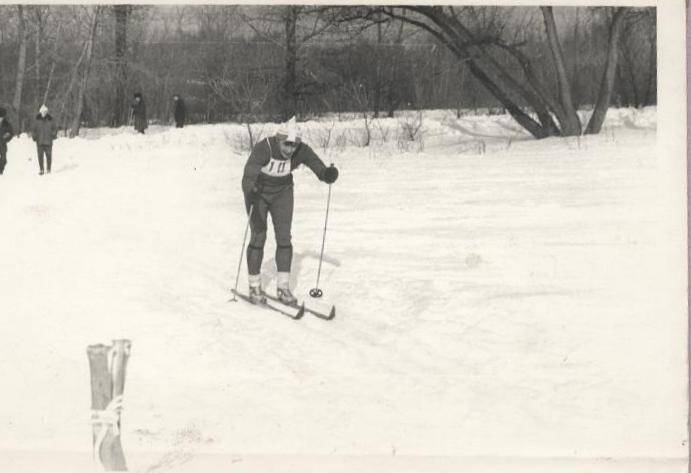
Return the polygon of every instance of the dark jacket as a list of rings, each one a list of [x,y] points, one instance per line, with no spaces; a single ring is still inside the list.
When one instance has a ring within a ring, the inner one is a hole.
[[[36,115],[31,131],[33,139],[38,145],[52,145],[53,140],[57,138],[57,123],[49,113],[44,118],[40,113]]]
[[[307,165],[319,179],[323,180],[324,172],[327,168],[323,162],[309,146],[300,142],[290,158],[284,158],[280,152],[279,143],[274,135],[261,141],[255,145],[245,166],[242,182],[243,193],[247,194],[256,186],[260,188],[265,192],[272,193],[280,191],[285,186],[293,186],[293,180],[292,171],[302,164]]]
[[[186,107],[184,102],[182,98],[177,98],[179,99],[175,102],[174,115],[174,119],[177,124],[181,124],[185,122],[186,116]]]
[[[5,153],[7,150],[7,143],[11,140],[14,135],[13,129],[10,123],[5,116],[0,123],[0,152]]]
[[[141,131],[145,130],[148,126],[146,110],[146,106],[143,100],[138,103],[133,101],[132,107],[132,111],[134,122],[134,127],[137,131]]]

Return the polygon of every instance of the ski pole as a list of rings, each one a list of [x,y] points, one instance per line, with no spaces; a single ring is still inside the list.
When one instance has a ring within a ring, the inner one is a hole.
[[[233,297],[230,301],[237,302],[237,297],[236,297],[239,279],[246,241],[251,219],[252,214],[254,206],[254,203],[252,203],[249,210],[248,214],[247,223],[245,229],[244,234],[241,251],[240,253],[238,266],[235,284],[233,292]]]
[[[331,193],[332,184],[329,184],[329,188],[327,200],[326,214],[324,227],[322,244],[319,262],[317,278],[316,287],[309,291],[310,296],[314,298],[320,298],[323,294],[322,290],[319,287],[319,283],[322,263],[325,243],[326,232],[327,228]]]

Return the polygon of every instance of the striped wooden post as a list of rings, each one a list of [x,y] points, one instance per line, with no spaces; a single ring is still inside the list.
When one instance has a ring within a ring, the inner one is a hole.
[[[92,411],[92,435],[94,458],[98,465],[105,471],[126,471],[127,469],[121,442],[121,416],[126,367],[132,343],[128,340],[113,340],[113,346],[108,346],[100,344],[88,346],[87,353],[89,361],[91,377]]]

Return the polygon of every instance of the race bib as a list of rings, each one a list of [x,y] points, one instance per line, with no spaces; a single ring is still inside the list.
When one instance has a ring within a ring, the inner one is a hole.
[[[271,158],[268,164],[261,168],[262,173],[275,177],[282,177],[290,174],[291,170],[291,159],[281,160]]]

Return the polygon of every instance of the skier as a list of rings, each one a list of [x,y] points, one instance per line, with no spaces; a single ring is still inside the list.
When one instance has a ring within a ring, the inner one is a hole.
[[[133,103],[131,107],[132,111],[132,115],[134,119],[134,127],[137,132],[143,134],[148,125],[147,120],[146,106],[143,100],[142,94],[138,92],[134,94],[134,99]]]
[[[183,99],[177,94],[173,96],[173,100],[175,104],[174,107],[174,117],[176,125],[176,128],[183,128],[186,117],[186,107]]]
[[[51,173],[52,155],[52,148],[53,140],[57,138],[57,126],[51,115],[49,114],[49,110],[45,104],[40,107],[39,112],[36,116],[31,132],[34,141],[36,142],[39,166],[40,170],[39,175],[44,175],[44,154],[46,159],[46,167],[47,173]]]
[[[7,162],[7,143],[11,140],[14,135],[13,129],[9,121],[6,116],[7,113],[5,108],[0,107],[0,175],[2,175]]]
[[[292,257],[291,228],[293,213],[293,180],[292,171],[302,164],[307,165],[321,181],[330,184],[338,179],[338,170],[333,165],[328,168],[309,146],[301,141],[294,116],[289,121],[280,126],[276,134],[259,142],[254,146],[244,169],[242,184],[246,207],[250,221],[251,236],[247,251],[247,257],[249,288],[249,296],[252,303],[266,303],[266,296],[262,288],[260,272],[267,233],[267,214],[271,215],[276,240],[277,296],[280,301],[289,305],[295,305],[297,300],[290,291],[289,284]]]

